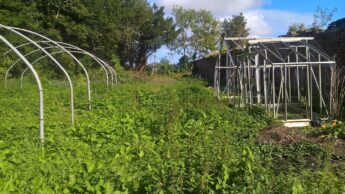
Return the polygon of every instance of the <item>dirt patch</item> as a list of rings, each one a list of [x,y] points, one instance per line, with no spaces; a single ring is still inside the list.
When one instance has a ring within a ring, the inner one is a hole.
[[[265,129],[264,129],[259,133],[258,138],[258,143],[267,144],[287,145],[297,143],[304,141],[309,141],[320,145],[324,149],[329,151],[335,156],[345,157],[345,140],[337,138],[328,137],[320,136],[313,136],[302,133],[301,129],[281,127],[270,127]]]
[[[154,78],[156,79],[151,80],[152,83],[164,85],[167,84],[173,84],[177,82],[177,80],[172,78],[170,79],[160,79]]]
[[[325,149],[333,153],[334,155],[338,156],[345,157],[345,140],[341,139],[332,138],[326,137],[315,137],[317,138],[313,138],[313,141],[318,144]]]
[[[259,133],[259,135],[258,139],[259,143],[268,144],[280,144],[284,145],[301,142],[302,141],[307,140],[307,138],[302,134],[298,132],[294,129],[292,129],[284,127],[271,127],[263,130]]]

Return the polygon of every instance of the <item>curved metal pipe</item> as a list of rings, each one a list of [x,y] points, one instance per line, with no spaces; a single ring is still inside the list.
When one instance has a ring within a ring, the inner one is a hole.
[[[62,42],[55,42],[60,44],[62,45],[66,45],[63,47],[68,48],[65,46],[73,47],[73,48],[81,51],[93,58],[99,65],[107,67],[110,72],[112,81],[112,86],[114,82],[114,76],[115,78],[115,83],[117,86],[117,75],[114,69],[107,63],[102,60],[96,56],[78,47],[71,44],[66,43]],[[35,41],[38,43],[43,43],[48,45],[52,45],[48,43],[52,42],[50,41]],[[15,47],[18,48],[31,44],[29,43],[25,43]],[[11,51],[9,50],[2,55],[5,55],[9,53]],[[108,73],[107,71],[106,73]]]
[[[5,79],[4,77],[5,81],[5,86],[7,89],[7,84],[8,76],[9,72],[13,69],[16,64],[22,60],[20,58],[16,60],[8,69],[5,74]],[[25,54],[24,57],[26,57],[36,52],[41,51],[41,48],[37,49]],[[44,47],[43,49],[55,48],[51,46],[52,47]]]
[[[73,45],[67,43],[59,42],[58,43],[62,45],[66,45],[67,46],[63,46],[67,49],[71,49],[81,51],[79,52],[73,52],[76,53],[87,55],[93,59],[97,63],[102,67],[106,74],[107,84],[108,87],[109,85],[109,78],[108,71],[109,70],[111,75],[112,85],[113,83],[113,73],[106,64],[103,64],[99,58],[92,54]],[[47,44],[46,42],[45,44]],[[108,70],[107,69],[108,67]]]
[[[107,63],[101,59],[97,57],[101,62],[109,67],[113,73],[115,78],[115,85],[119,84],[118,83],[118,79],[115,69]]]
[[[108,64],[96,56],[76,46],[72,45],[68,43],[60,42],[57,43],[68,46],[83,52],[96,60],[100,62],[105,66],[108,68],[111,73],[112,79],[112,85],[114,82],[114,76],[115,78],[115,82],[117,85],[117,76],[115,70]]]
[[[91,55],[82,51],[73,51],[73,50],[69,52],[74,53],[75,53],[87,55],[90,57],[100,65],[104,71],[106,75],[106,84],[108,88],[109,85],[109,76],[107,68],[107,66],[103,65],[99,60],[98,58],[93,55]],[[112,81],[112,85],[113,83],[113,75],[111,71],[110,72]],[[68,49],[70,48],[66,47],[64,48],[68,48]]]
[[[25,73],[27,72],[28,68],[27,68],[22,72],[20,80],[20,86],[22,90],[23,88],[23,78]],[[34,64],[34,63],[33,62],[33,64]]]
[[[25,74],[27,70],[27,68],[26,68],[21,75],[21,80],[20,78],[21,82],[21,88],[23,88],[23,77]],[[31,63],[34,64],[47,57],[48,56],[42,56],[40,57],[33,62]],[[63,51],[58,51],[50,53],[52,55],[63,53],[65,52]],[[85,54],[84,52],[78,51],[69,51],[72,53]],[[105,68],[104,66],[103,68]]]
[[[18,31],[19,31],[28,33],[34,35],[35,35],[48,41],[49,41],[63,50],[69,55],[80,65],[84,72],[86,76],[87,84],[88,103],[88,107],[90,111],[92,109],[91,100],[91,89],[89,75],[85,67],[84,66],[75,56],[62,46],[56,42],[50,39],[49,38],[35,32],[29,30],[13,27],[7,27]]]
[[[29,53],[24,56],[24,57],[38,51],[42,51],[47,56],[56,64],[65,75],[68,80],[70,88],[70,100],[71,122],[73,126],[75,122],[74,111],[74,91],[72,81],[68,73],[67,72],[59,62],[42,47],[31,39],[19,32],[18,32],[10,27],[5,26],[0,24],[0,27],[2,27],[16,34],[25,39],[31,43],[36,47],[38,48],[37,50],[29,52]],[[7,77],[8,71],[7,70],[6,74]],[[7,79],[7,78],[8,77],[4,78]],[[17,61],[18,63],[18,60]]]
[[[20,63],[20,59],[19,59],[13,63],[6,72],[5,77],[5,86],[7,89],[7,84],[8,74],[19,61]],[[100,62],[93,58],[93,56],[89,56],[91,57],[97,62],[98,62],[104,71],[105,71],[106,79],[107,87],[109,84],[109,80],[108,73],[106,69]],[[36,52],[40,51],[42,49],[37,49],[35,50],[34,50],[24,55],[24,56],[28,56],[35,53]],[[50,46],[44,47],[44,49],[56,48],[60,48],[59,47],[50,45],[51,44],[47,44]],[[69,47],[64,47],[67,48]],[[80,53],[83,54],[85,53]]]
[[[62,45],[65,45],[65,48],[70,48],[78,50],[88,55],[98,62],[101,66],[102,64],[108,68],[111,74],[112,78],[112,85],[114,82],[114,76],[115,78],[115,84],[117,84],[117,75],[114,69],[107,63],[103,61],[103,60],[92,54],[87,51],[84,50],[78,47],[68,43],[60,42],[56,42]],[[50,45],[47,41],[40,41],[45,44]]]
[[[14,51],[15,54],[19,56],[28,67],[30,69],[34,76],[37,83],[38,88],[39,92],[39,113],[40,131],[40,140],[43,145],[44,141],[44,115],[43,88],[39,77],[36,71],[32,65],[30,63],[14,46],[6,39],[2,36],[0,34],[0,39],[3,42]]]
[[[27,43],[22,44],[18,46],[15,46],[16,50],[17,49],[21,47],[32,44],[31,42],[27,42]],[[12,49],[11,49],[7,50],[7,51],[3,53],[3,57],[4,56],[6,55],[12,51]]]

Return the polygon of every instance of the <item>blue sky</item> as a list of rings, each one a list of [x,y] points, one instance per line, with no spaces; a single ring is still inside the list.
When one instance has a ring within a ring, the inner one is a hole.
[[[311,25],[313,20],[313,14],[315,13],[317,6],[331,10],[337,7],[337,12],[333,15],[333,20],[345,17],[345,0],[149,0],[149,2],[158,4],[160,6],[165,6],[168,15],[174,5],[180,5],[186,8],[202,9],[206,9],[210,11],[220,20],[230,17],[235,14],[243,12],[247,20],[250,31],[250,36],[257,37],[272,37],[281,35],[286,33],[289,25],[296,23],[303,23],[307,25]],[[166,57],[175,63],[179,56],[170,56],[167,48],[164,47],[156,53],[155,57],[157,62],[161,58]],[[153,57],[152,56],[148,62],[154,62]]]
[[[335,15],[335,17],[339,17],[343,16],[344,18],[345,6],[345,1],[343,0],[274,0],[267,4],[264,8],[269,9],[283,9],[295,12],[314,12],[315,10],[318,5],[323,8],[332,8],[337,7],[338,11]]]

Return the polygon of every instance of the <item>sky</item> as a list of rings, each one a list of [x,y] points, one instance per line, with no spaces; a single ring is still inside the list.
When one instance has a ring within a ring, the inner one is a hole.
[[[333,16],[333,21],[345,17],[345,0],[149,0],[150,3],[155,3],[160,6],[165,6],[166,14],[169,15],[174,5],[180,5],[185,8],[204,9],[211,11],[215,17],[219,19],[220,21],[225,18],[230,18],[232,15],[241,13],[242,11],[247,20],[247,25],[250,29],[250,37],[273,37],[286,34],[289,25],[296,23],[303,23],[310,27],[313,21],[313,15],[319,5],[322,8],[327,8],[330,10],[337,9]],[[154,61],[158,62],[162,58],[166,57],[173,62],[177,62],[178,56],[174,55],[169,55],[169,51],[166,47],[162,47],[155,55],[150,58],[149,63]]]

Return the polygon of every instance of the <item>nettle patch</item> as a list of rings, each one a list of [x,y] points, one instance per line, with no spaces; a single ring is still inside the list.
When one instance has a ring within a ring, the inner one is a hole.
[[[57,89],[52,82],[46,90],[46,139],[44,147],[40,146],[37,122],[37,99],[34,85],[27,85],[23,91],[14,89],[0,92],[0,191],[4,193],[284,193],[313,192],[336,193],[345,189],[343,185],[345,175],[338,169],[344,169],[344,165],[339,161],[336,166],[330,163],[332,156],[327,150],[311,142],[300,142],[284,145],[257,141],[258,133],[273,121],[261,108],[250,107],[239,109],[231,108],[225,103],[218,101],[210,90],[204,87],[203,83],[195,80],[186,80],[167,85],[159,85],[152,83],[138,83],[124,84],[108,91],[100,86],[93,93],[93,111],[87,111],[84,87],[77,88],[76,115],[76,126],[69,126],[68,90]]]

